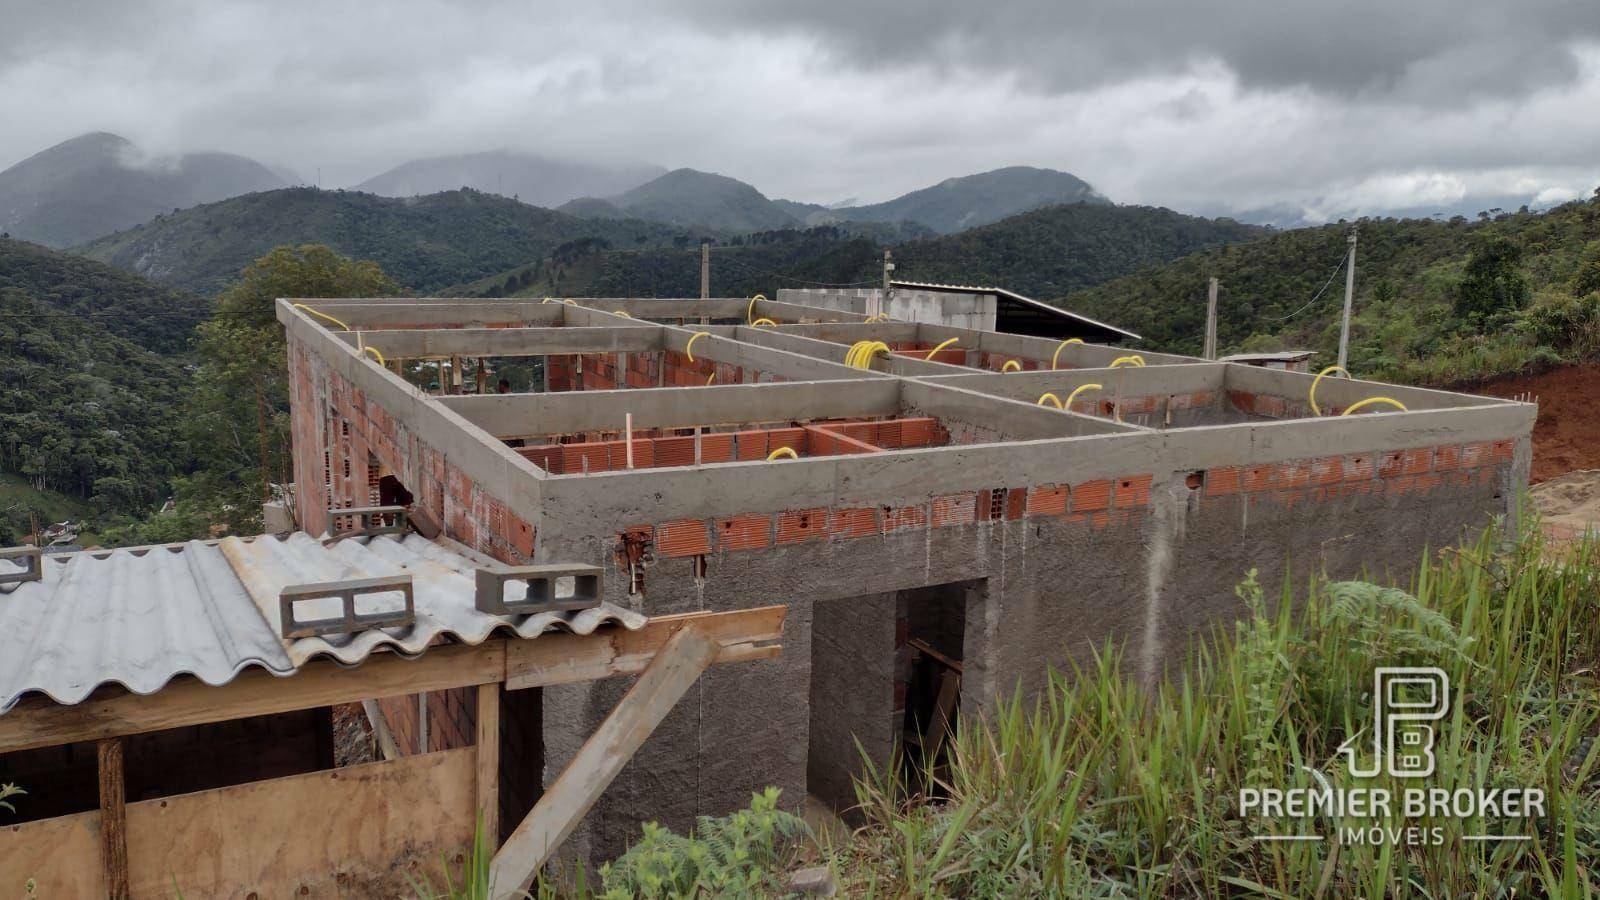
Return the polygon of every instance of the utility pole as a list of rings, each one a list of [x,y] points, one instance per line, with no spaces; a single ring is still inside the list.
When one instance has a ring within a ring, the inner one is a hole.
[[[1348,257],[1346,263],[1346,274],[1343,310],[1337,364],[1343,369],[1347,363],[1348,339],[1352,307],[1357,241],[1357,226],[1352,224],[1348,239]]]
[[[869,315],[886,313],[892,295],[891,278],[895,266],[892,260],[892,251],[886,248],[883,257],[883,284],[879,310],[874,311],[868,310]]]
[[[700,288],[700,299],[708,299],[710,295],[710,242],[702,242],[701,249]]]
[[[1204,358],[1208,360],[1215,360],[1217,356],[1217,314],[1219,287],[1219,279],[1213,276],[1208,279],[1208,293],[1207,310],[1204,339]]]

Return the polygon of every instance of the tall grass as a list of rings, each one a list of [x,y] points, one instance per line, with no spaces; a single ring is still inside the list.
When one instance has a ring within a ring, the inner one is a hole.
[[[1200,648],[1161,684],[1148,688],[1124,676],[1117,653],[1104,651],[1093,665],[1057,678],[1035,698],[1005,700],[957,734],[942,778],[947,800],[909,800],[893,772],[872,772],[857,788],[869,824],[832,861],[850,891],[879,895],[1050,896],[1496,897],[1589,895],[1600,844],[1596,736],[1600,713],[1593,663],[1600,644],[1600,545],[1585,541],[1558,555],[1532,529],[1507,546],[1492,536],[1424,561],[1406,592],[1357,582],[1287,586],[1271,612],[1252,574],[1238,589],[1252,615]],[[1236,813],[1240,787],[1404,786],[1387,777],[1355,779],[1337,751],[1372,718],[1372,670],[1377,665],[1437,665],[1451,676],[1453,707],[1437,727],[1437,770],[1428,787],[1537,787],[1546,790],[1548,817],[1535,820],[1428,819],[1385,823],[1442,828],[1443,841],[1424,845],[1341,845],[1337,821],[1244,820]],[[1322,841],[1273,842],[1254,835],[1309,830],[1328,836]],[[1462,834],[1532,834],[1525,842],[1463,842]]]

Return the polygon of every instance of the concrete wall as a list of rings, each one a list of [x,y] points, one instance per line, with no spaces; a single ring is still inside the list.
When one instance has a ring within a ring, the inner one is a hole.
[[[780,302],[834,309],[867,315],[885,314],[897,321],[935,324],[993,332],[996,326],[997,301],[994,294],[942,292],[897,288],[891,292],[886,302],[881,288],[836,289],[830,288],[808,288],[804,289],[780,289],[777,296]]]

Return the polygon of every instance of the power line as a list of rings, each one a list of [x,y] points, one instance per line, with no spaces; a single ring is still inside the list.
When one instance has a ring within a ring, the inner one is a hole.
[[[1266,321],[1280,322],[1290,319],[1309,308],[1318,301],[1332,283],[1334,279],[1344,267],[1348,258],[1347,255],[1341,254],[1340,260],[1324,284],[1308,302],[1289,314],[1281,317],[1264,317]]]

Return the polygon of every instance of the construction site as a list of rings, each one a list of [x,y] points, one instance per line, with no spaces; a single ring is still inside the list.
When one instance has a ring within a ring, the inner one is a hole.
[[[48,556],[20,547],[0,556],[0,771],[54,799],[36,818],[0,829],[0,885],[36,878],[40,896],[187,896],[388,895],[466,849],[481,819],[493,844],[497,892],[525,887],[552,858],[592,865],[620,854],[650,819],[678,829],[743,806],[769,784],[795,809],[809,799],[847,816],[864,758],[886,769],[911,752],[935,759],[951,731],[1000,700],[1113,649],[1130,677],[1153,682],[1243,608],[1234,588],[1252,568],[1261,583],[1411,572],[1422,555],[1497,521],[1514,522],[1529,477],[1536,406],[1527,403],[1144,351],[1129,332],[999,291],[906,283],[850,293],[797,290],[769,299],[278,300],[287,337],[294,463],[290,534]],[[336,767],[331,709],[353,703],[383,740],[379,761]],[[524,361],[538,376],[507,385],[489,362]]]

